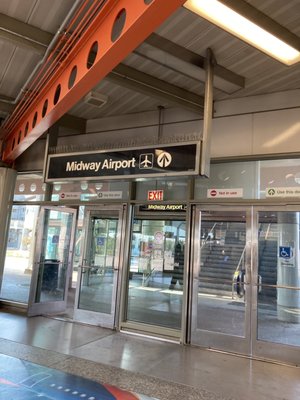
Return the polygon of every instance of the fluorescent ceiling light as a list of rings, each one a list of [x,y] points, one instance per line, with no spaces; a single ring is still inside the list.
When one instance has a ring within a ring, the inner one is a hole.
[[[184,5],[185,7],[218,26],[236,36],[246,42],[287,65],[291,65],[300,61],[300,52],[296,49],[263,28],[263,27],[256,24],[232,9],[225,5],[221,1],[215,0],[188,0]],[[280,28],[284,28],[277,24]]]

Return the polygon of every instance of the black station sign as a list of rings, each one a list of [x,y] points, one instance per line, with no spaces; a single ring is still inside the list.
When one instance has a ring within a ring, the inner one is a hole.
[[[110,179],[164,176],[191,175],[195,175],[199,173],[199,153],[200,155],[199,143],[166,145],[144,148],[124,149],[108,151],[60,154],[48,156],[48,161],[46,175],[46,182],[62,181],[67,180],[80,180],[84,179],[89,180]]]
[[[186,211],[187,207],[187,205],[185,204],[147,204],[143,205],[140,205],[139,207],[139,211],[156,212],[181,212]]]

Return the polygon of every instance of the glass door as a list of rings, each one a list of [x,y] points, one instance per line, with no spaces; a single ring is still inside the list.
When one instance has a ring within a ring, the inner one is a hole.
[[[28,307],[28,316],[64,312],[66,309],[69,280],[72,267],[72,260],[76,214],[76,210],[59,207],[42,207],[39,215],[37,232],[36,247],[32,275]]]
[[[250,354],[251,348],[250,334],[251,264],[250,252],[251,248],[251,212],[243,208],[235,207],[214,207],[203,209],[196,207],[195,212],[194,238],[193,239],[194,247],[192,301],[192,322],[191,343],[206,347],[225,350],[242,354]]]
[[[300,355],[300,227],[300,212],[299,207],[270,207],[262,209],[255,209],[254,216],[254,228],[257,233],[255,237],[255,265],[258,271],[257,278],[253,286],[253,298],[257,298],[257,314],[253,320],[253,354],[258,357],[268,358],[299,365]]]
[[[13,205],[12,210],[7,244],[6,253],[1,290],[1,299],[26,304],[28,304],[33,265],[35,260],[35,252],[36,230],[38,222],[38,218],[40,207],[36,205],[23,204],[25,205]]]
[[[106,206],[104,207],[90,207],[86,209],[85,225],[83,234],[85,238],[81,264],[79,271],[79,275],[75,302],[74,319],[87,323],[112,328],[117,324],[117,317],[116,308],[119,300],[117,299],[121,265],[121,238],[125,236],[123,231],[125,226],[124,217],[124,206]]]
[[[182,324],[182,315],[185,289],[185,262],[186,222],[184,214],[174,215],[162,214],[141,213],[136,205],[132,226],[130,245],[130,252],[129,269],[127,285],[126,307],[124,311],[125,319],[122,325],[125,329],[133,329],[178,338],[180,337]]]

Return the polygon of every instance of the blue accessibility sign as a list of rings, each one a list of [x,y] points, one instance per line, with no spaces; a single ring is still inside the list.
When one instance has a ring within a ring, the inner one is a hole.
[[[106,238],[104,237],[97,237],[97,245],[100,246],[104,246],[105,244]]]
[[[292,257],[292,251],[291,247],[281,246],[279,246],[279,257],[282,258],[288,259]]]

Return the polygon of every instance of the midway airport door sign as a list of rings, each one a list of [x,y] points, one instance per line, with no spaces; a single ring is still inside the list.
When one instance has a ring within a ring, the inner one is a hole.
[[[200,144],[196,142],[191,143],[167,145],[143,148],[123,149],[108,151],[103,151],[49,155],[48,159],[46,175],[46,182],[51,182],[65,180],[100,179],[114,179],[144,177],[188,175],[194,175],[199,174],[199,164]]]

